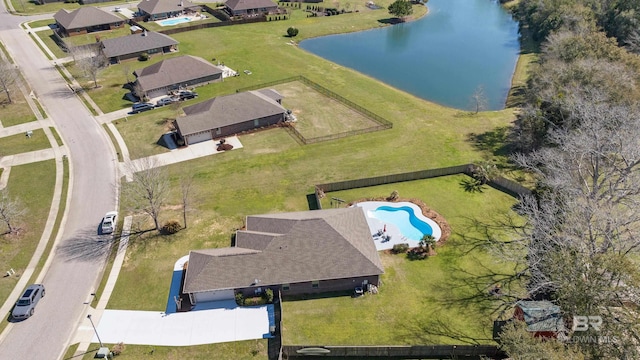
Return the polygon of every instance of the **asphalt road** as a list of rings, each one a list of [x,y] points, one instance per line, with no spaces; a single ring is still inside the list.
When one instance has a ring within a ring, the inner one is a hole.
[[[10,15],[3,7],[0,11],[0,39],[17,64],[67,146],[71,168],[70,199],[62,229],[63,233],[55,250],[54,258],[42,281],[46,288],[46,297],[41,300],[33,317],[18,323],[10,323],[8,335],[0,342],[0,359],[61,359],[80,321],[86,314],[88,305],[84,304],[97,286],[111,242],[109,236],[99,236],[97,232],[102,217],[107,211],[116,209],[117,157],[107,135],[83,104],[69,89],[61,76],[24,30],[20,30],[18,23],[51,16],[20,17]]]

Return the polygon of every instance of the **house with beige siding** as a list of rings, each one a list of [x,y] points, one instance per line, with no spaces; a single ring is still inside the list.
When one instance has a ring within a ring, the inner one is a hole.
[[[59,10],[53,17],[59,30],[58,33],[62,36],[74,36],[94,32],[110,30],[124,27],[125,20],[115,15],[98,8],[92,7],[82,7],[72,11],[64,9]]]
[[[287,110],[281,105],[282,95],[272,88],[263,90],[243,92],[214,98],[182,109],[186,115],[175,120],[174,124],[178,137],[187,145],[232,135],[277,124],[285,120]]]
[[[366,287],[370,284],[377,286],[384,271],[362,207],[345,208],[247,216],[245,228],[236,232],[235,246],[231,247],[190,251],[182,292],[189,295],[192,305],[201,302],[233,299],[235,293],[241,293],[245,296],[254,296],[270,288],[275,292],[280,291],[283,297],[331,292],[351,292],[357,287]]]

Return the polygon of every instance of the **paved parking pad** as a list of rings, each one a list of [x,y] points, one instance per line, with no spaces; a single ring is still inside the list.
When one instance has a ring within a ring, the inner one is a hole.
[[[267,305],[256,307],[238,307],[233,300],[204,303],[189,312],[166,314],[162,312],[118,310],[105,310],[97,327],[97,331],[103,343],[117,343],[122,342],[126,344],[166,346],[186,346],[265,338],[269,337],[269,314],[273,314],[273,305]],[[97,343],[98,339],[94,336],[92,342]]]

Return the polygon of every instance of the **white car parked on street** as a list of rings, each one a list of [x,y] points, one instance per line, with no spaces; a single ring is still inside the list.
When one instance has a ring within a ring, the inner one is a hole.
[[[111,211],[106,214],[103,219],[101,225],[102,234],[108,234],[113,233],[114,230],[116,225],[117,212],[115,211]]]

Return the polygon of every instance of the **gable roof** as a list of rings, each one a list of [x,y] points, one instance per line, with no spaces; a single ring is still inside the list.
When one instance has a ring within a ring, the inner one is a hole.
[[[180,131],[183,136],[226,126],[245,122],[278,114],[283,114],[287,110],[278,102],[282,97],[278,92],[272,89],[243,92],[214,98],[194,105],[183,108],[183,110],[187,116],[177,118],[176,123]]]
[[[264,286],[319,280],[339,279],[383,274],[383,267],[370,234],[369,228],[362,207],[248,216],[246,220],[246,230],[239,230],[236,234],[236,247],[227,248],[191,251],[186,273],[183,291],[189,293],[215,290],[243,288],[255,285],[256,278]]]
[[[140,33],[116,38],[102,40],[103,51],[106,57],[114,57],[146,51],[153,49],[161,48],[178,44],[178,42],[169,36],[155,32],[144,32]]]
[[[187,0],[143,0],[137,5],[138,9],[152,15],[155,14],[161,14],[171,12],[179,12],[185,9],[199,6]]]
[[[199,57],[187,55],[162,60],[162,61],[134,72],[143,91],[147,91],[161,88],[177,84],[187,83],[193,80],[218,74],[222,74],[222,70]]]
[[[532,332],[548,331],[557,332],[564,330],[564,325],[560,307],[549,301],[529,301],[524,300],[516,302],[516,306],[522,310],[525,322],[527,326],[527,331]]]
[[[228,0],[224,3],[227,7],[235,11],[252,9],[267,8],[277,7],[277,4],[276,4],[270,0]]]
[[[53,16],[57,23],[58,23],[67,30],[72,29],[84,28],[99,25],[124,22],[124,19],[98,8],[92,7],[82,7],[73,11],[69,11],[64,9],[60,10]]]

